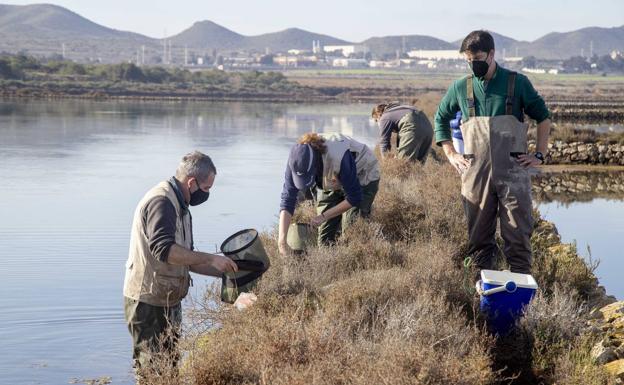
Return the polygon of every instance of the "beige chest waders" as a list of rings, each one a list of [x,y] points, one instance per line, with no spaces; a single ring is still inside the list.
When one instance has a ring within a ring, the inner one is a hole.
[[[527,124],[519,121],[512,113],[514,89],[516,73],[511,72],[509,77],[506,101],[506,114],[492,117],[482,116],[475,116],[475,106],[473,88],[473,75],[467,78],[467,97],[469,113],[461,127],[465,149],[465,157],[471,160],[472,164],[462,175],[462,195],[468,226],[470,251],[478,268],[483,269],[494,269],[496,245],[495,238],[497,217],[500,221],[500,229],[504,244],[504,253],[512,271],[519,273],[530,273],[531,267],[530,237],[533,225],[530,177],[528,171],[516,162],[517,155],[527,153]]]

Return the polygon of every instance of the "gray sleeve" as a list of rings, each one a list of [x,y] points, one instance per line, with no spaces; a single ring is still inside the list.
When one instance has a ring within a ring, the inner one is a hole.
[[[378,124],[380,129],[380,150],[383,152],[387,152],[391,150],[391,138],[393,130],[393,122],[389,119],[382,116],[379,120]]]
[[[171,247],[175,244],[176,222],[176,213],[175,208],[169,199],[163,196],[159,196],[152,199],[145,205],[143,215],[144,227],[148,242],[149,249],[152,255],[157,259],[163,262],[167,262],[169,251]]]

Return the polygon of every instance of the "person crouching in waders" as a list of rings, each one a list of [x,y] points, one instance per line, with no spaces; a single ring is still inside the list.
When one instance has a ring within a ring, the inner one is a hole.
[[[469,233],[469,252],[478,270],[495,269],[495,255],[497,246],[495,236],[498,218],[500,222],[500,233],[504,241],[504,254],[512,272],[530,274],[532,265],[530,238],[533,228],[531,186],[529,168],[543,164],[551,125],[549,112],[544,101],[536,91],[527,77],[500,67],[495,60],[495,50],[493,37],[487,31],[473,31],[463,41],[460,51],[465,57],[473,73],[452,83],[440,104],[435,117],[436,143],[442,146],[449,161],[461,175],[461,192]],[[461,130],[463,138],[464,154],[457,153],[452,144],[449,123],[461,109],[462,115]],[[537,122],[537,153],[527,153],[527,124],[522,121],[525,113]]]
[[[281,196],[279,226],[279,237],[278,242],[280,254],[286,255],[291,252],[286,240],[291,220],[297,200],[298,192],[316,189],[316,204],[317,216],[311,220],[311,225],[318,226],[318,244],[328,244],[334,242],[339,232],[344,229],[359,215],[366,217],[370,214],[373,201],[378,190],[380,174],[377,158],[369,147],[347,136],[335,133],[329,134],[308,133],[301,137],[298,143],[291,150],[286,167],[284,184]]]
[[[433,136],[433,129],[429,120],[423,112],[412,106],[406,105],[401,105],[397,102],[393,102],[388,104],[379,104],[373,108],[371,116],[378,123],[380,131],[380,148],[382,157],[387,156],[391,150],[391,137],[393,132],[397,134],[397,158],[406,158],[412,161],[419,161],[424,163],[431,147]]]

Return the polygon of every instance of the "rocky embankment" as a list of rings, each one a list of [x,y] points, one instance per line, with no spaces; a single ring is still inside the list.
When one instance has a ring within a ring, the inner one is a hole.
[[[575,142],[567,143],[563,141],[557,140],[549,144],[549,152],[546,160],[547,164],[594,164],[617,165],[624,165],[624,145],[620,144],[596,143]],[[535,140],[529,141],[529,150],[535,149]]]
[[[605,369],[616,377],[619,384],[624,383],[624,301],[618,301],[598,309],[593,310],[591,314],[590,329],[592,333],[603,338],[594,345],[591,353],[592,357],[597,364],[603,365]]]
[[[584,306],[589,312],[588,319],[584,334],[592,336],[597,341],[591,350],[591,358],[594,364],[601,365],[608,372],[616,378],[617,384],[624,384],[624,301],[618,301],[614,296],[608,295],[606,289],[600,285],[598,279],[594,278],[592,283],[588,289]],[[548,249],[556,256],[568,255],[573,256],[577,255],[575,245],[562,243],[556,227],[553,222],[541,221],[541,225],[536,230],[546,235],[552,245]],[[581,258],[579,255],[574,258]]]

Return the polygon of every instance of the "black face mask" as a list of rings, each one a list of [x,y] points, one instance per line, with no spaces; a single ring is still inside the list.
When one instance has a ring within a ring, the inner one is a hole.
[[[487,55],[485,60],[474,60],[470,62],[470,66],[474,74],[477,78],[482,79],[487,73],[489,68],[489,64],[487,62]]]
[[[192,206],[196,206],[201,204],[205,202],[209,197],[210,193],[202,190],[197,182],[198,181],[195,181],[198,188],[198,190],[190,194],[190,200],[189,205]]]

